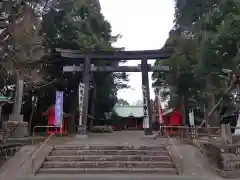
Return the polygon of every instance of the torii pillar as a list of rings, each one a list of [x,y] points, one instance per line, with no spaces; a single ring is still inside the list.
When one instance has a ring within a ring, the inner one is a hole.
[[[82,117],[83,118],[79,118],[79,122],[82,119],[82,122],[78,124],[78,134],[81,135],[87,135],[87,126],[88,112],[89,94],[90,76],[91,59],[89,57],[85,57],[84,64],[83,82],[85,86],[84,90],[83,107]]]
[[[141,60],[141,64],[142,78],[142,84],[143,90],[142,88],[143,94],[143,103],[144,119],[143,121],[144,135],[153,135],[152,128],[152,113],[151,109],[150,94],[149,86],[148,71],[148,60],[145,58]]]

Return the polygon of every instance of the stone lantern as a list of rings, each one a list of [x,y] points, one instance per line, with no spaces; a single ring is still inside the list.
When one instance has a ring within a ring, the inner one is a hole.
[[[1,119],[2,108],[4,104],[12,102],[11,101],[9,97],[1,96],[0,97],[0,117]]]

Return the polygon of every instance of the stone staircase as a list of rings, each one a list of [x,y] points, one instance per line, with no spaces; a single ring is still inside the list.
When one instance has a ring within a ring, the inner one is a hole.
[[[38,170],[37,175],[56,174],[167,174],[176,175],[177,171],[174,165],[168,152],[164,146],[143,146],[139,147],[127,146],[96,146],[98,145],[90,146],[61,145],[55,146],[51,152],[46,158],[40,169]]]

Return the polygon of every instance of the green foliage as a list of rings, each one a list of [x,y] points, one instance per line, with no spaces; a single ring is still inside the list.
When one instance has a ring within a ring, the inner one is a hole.
[[[35,90],[45,83],[45,74],[40,62],[43,62],[46,55],[45,49],[42,43],[43,39],[40,33],[41,27],[41,21],[40,16],[41,12],[37,5],[38,1],[30,0],[32,1],[10,1],[12,0],[3,2],[2,7],[0,10],[1,16],[6,18],[0,18],[5,20],[5,28],[0,31],[0,67],[2,82],[1,87],[1,94],[13,97],[14,95],[14,89],[15,91],[15,97],[13,113],[18,114],[21,110],[22,99],[26,100],[23,93],[24,89],[28,96],[31,100],[32,91]],[[20,85],[23,79],[25,88]],[[11,84],[11,90],[9,87]]]
[[[43,24],[46,33],[46,37],[49,47],[56,48],[56,47],[61,48],[84,50],[87,48],[99,48],[103,49],[107,48],[111,48],[111,42],[112,38],[111,33],[111,28],[110,24],[106,21],[104,17],[100,11],[100,5],[98,0],[64,0],[60,0],[55,2],[51,8],[49,12],[45,14]]]
[[[0,9],[0,14],[9,14],[8,25],[6,29],[0,32],[0,39],[1,61],[0,72],[1,76],[0,81],[0,86],[2,93],[8,85],[15,84],[15,77],[10,73],[20,67],[27,72],[37,69],[41,72],[39,81],[35,82],[38,78],[36,78],[35,73],[26,74],[24,79],[27,83],[31,81],[31,85],[27,85],[26,91],[35,91],[26,95],[27,100],[32,99],[31,96],[38,96],[37,111],[34,120],[39,118],[38,114],[47,109],[51,105],[55,103],[55,91],[58,89],[64,91],[64,112],[75,113],[78,103],[78,98],[76,98],[78,93],[78,85],[82,78],[82,73],[63,73],[62,69],[64,65],[78,65],[84,63],[76,59],[70,60],[61,58],[55,51],[56,48],[73,49],[82,51],[90,49],[101,50],[110,50],[114,51],[112,45],[121,35],[112,36],[111,31],[111,25],[105,19],[101,12],[100,4],[98,0],[56,0],[52,1],[46,0],[35,0],[23,1],[17,4],[16,1],[11,0],[2,4],[4,8]],[[104,112],[110,112],[117,101],[117,90],[126,87],[127,75],[124,73],[107,73],[92,73],[90,78],[92,88],[90,94],[89,113],[95,115],[96,119],[106,118]],[[26,23],[21,12],[28,6],[31,10],[31,16],[28,17],[30,21]],[[49,55],[42,58],[37,58],[38,62],[33,63],[34,58],[38,57],[42,54],[38,53],[39,47],[42,47],[42,41],[45,52]],[[14,22],[23,19],[24,24],[23,28],[16,28],[12,34],[12,24],[19,25]],[[103,61],[93,62],[97,65],[107,65],[116,64],[116,61]],[[34,50],[34,57],[30,57],[29,51],[33,52],[32,47],[34,47],[32,42],[39,42],[41,46],[36,46],[38,51]],[[34,33],[34,31],[29,31],[25,33],[26,28],[33,28],[37,27],[38,33]],[[21,51],[9,51],[13,44]],[[8,57],[14,57],[14,60]],[[46,77],[43,81],[42,77]],[[13,36],[8,36],[10,34]]]
[[[116,41],[118,36],[111,36],[111,27],[109,23],[100,12],[101,8],[98,0],[58,0],[50,7],[48,12],[43,16],[43,31],[45,34],[46,44],[54,54],[55,48],[72,49],[83,51],[87,49],[104,50],[114,50],[112,47],[112,42]],[[89,112],[96,115],[96,119],[100,119],[104,117],[104,112],[110,112],[117,100],[116,94],[118,89],[123,87],[126,85],[119,80],[127,80],[127,77],[125,73],[109,73],[104,72],[100,73],[92,73],[91,78],[92,86],[95,90],[95,96],[93,91],[89,94],[93,96],[91,101],[90,106],[94,106],[95,112]],[[54,78],[58,78],[57,88],[64,89],[66,95],[65,100],[66,104],[73,102],[71,106],[66,107],[66,111],[72,111],[71,109],[76,108],[77,102],[76,97],[78,93],[77,89],[80,81],[82,81],[82,75],[78,73],[62,73],[62,67],[65,65],[77,65],[83,63],[76,60],[67,61],[55,56],[53,56],[47,65],[49,74]],[[104,61],[92,62],[97,65],[116,64],[115,60],[111,62],[102,60]]]
[[[165,47],[172,47],[175,51],[174,55],[170,58],[162,61],[156,61],[155,65],[169,65],[173,70],[168,74],[160,75],[156,73],[153,74],[153,80],[158,84],[174,86],[174,93],[178,95],[180,100],[186,99],[188,106],[201,106],[201,104],[206,104],[210,111],[216,103],[222,97],[226,98],[225,94],[228,94],[231,89],[233,89],[236,82],[236,77],[239,73],[239,57],[240,20],[238,20],[240,13],[239,2],[228,0],[195,1],[187,0],[184,1],[176,0],[175,26],[169,34],[169,38],[166,42]],[[227,69],[229,72],[225,73]],[[213,100],[215,102],[209,103]]]

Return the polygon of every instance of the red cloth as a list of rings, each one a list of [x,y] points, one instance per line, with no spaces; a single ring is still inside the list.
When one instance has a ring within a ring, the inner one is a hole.
[[[176,125],[180,125],[181,124],[181,120],[182,116],[180,112],[178,111],[174,111],[170,117],[169,120],[169,125],[168,123],[169,126]]]
[[[48,117],[48,123],[49,125],[53,125],[55,121],[55,112],[54,114],[55,110],[54,106],[52,106],[51,108],[50,106]]]

